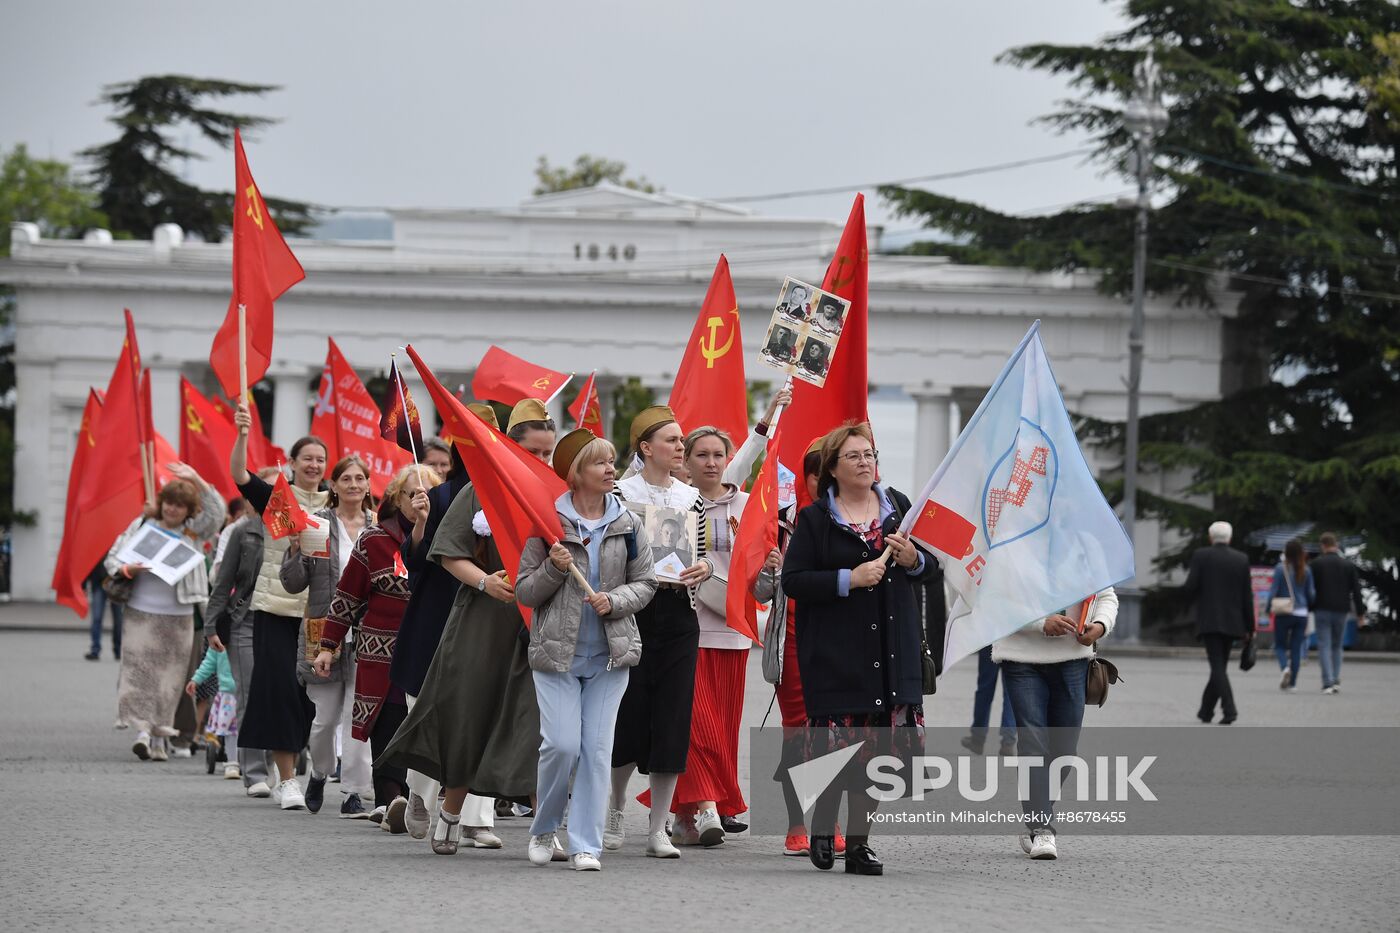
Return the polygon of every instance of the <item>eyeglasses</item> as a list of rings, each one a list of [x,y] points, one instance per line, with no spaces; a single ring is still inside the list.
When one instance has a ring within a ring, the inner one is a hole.
[[[879,450],[872,449],[867,451],[853,452],[840,455],[840,459],[852,465],[859,465],[864,462],[879,463]]]

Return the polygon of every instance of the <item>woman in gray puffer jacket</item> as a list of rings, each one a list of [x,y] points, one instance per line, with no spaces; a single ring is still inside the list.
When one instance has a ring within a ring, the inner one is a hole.
[[[616,451],[610,442],[580,428],[558,441],[552,467],[571,487],[556,503],[563,537],[551,546],[538,537],[529,540],[522,555],[515,592],[520,605],[534,610],[528,658],[533,673],[540,712],[541,736],[536,809],[527,856],[537,866],[565,856],[555,835],[568,805],[570,858],[575,870],[598,870],[611,773],[611,755],[617,712],[627,685],[629,670],[641,657],[641,640],[635,616],[651,600],[656,588],[651,549],[642,523],[613,495]],[[586,596],[572,568],[587,579],[594,595]],[[568,784],[577,765],[571,800]]]
[[[311,771],[305,795],[307,810],[318,813],[323,802],[325,782],[336,769],[336,730],[341,728],[342,752],[341,790],[345,797],[340,813],[347,819],[369,816],[359,797],[372,794],[372,757],[369,745],[350,736],[355,684],[354,648],[345,644],[325,678],[315,673],[311,663],[320,645],[321,634],[338,581],[360,532],[374,523],[374,513],[366,508],[370,489],[367,468],[357,456],[341,459],[331,471],[330,506],[314,513],[314,517],[328,525],[327,556],[314,557],[303,552],[296,537],[286,552],[279,573],[281,585],[291,595],[307,591],[306,609],[298,640],[297,675],[316,709],[308,742],[311,758]]]

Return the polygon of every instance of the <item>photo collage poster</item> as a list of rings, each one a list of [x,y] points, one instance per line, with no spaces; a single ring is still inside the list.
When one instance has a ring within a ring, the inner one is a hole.
[[[791,277],[786,277],[759,355],[761,362],[786,374],[819,387],[824,386],[851,305],[848,300]]]

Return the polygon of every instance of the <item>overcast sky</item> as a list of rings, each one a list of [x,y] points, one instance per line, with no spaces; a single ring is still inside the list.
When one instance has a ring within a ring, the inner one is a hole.
[[[713,197],[879,182],[1063,152],[1084,144],[1031,123],[1068,92],[1062,80],[993,62],[1006,48],[1035,41],[1090,42],[1122,27],[1121,5],[1088,0],[849,2],[752,0],[537,2],[237,0],[226,3],[8,0],[0,17],[7,39],[0,61],[0,148],[24,141],[35,154],[66,159],[117,134],[96,102],[102,84],[170,72],[284,86],[261,100],[237,100],[232,108],[283,119],[246,143],[259,185],[269,194],[338,206],[512,206],[530,194],[536,157],[566,162],[583,152],[609,156],[676,193]],[[934,185],[940,192],[1019,212],[1127,190],[1127,184],[1073,159]],[[845,218],[850,194],[752,204],[762,213]],[[215,158],[189,166],[189,179],[203,187],[231,188],[232,156],[210,152]],[[885,217],[872,203],[872,221]]]

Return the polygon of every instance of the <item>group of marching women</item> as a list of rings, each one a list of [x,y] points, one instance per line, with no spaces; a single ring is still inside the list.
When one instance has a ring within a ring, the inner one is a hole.
[[[532,814],[527,860],[596,872],[604,852],[624,848],[627,798],[634,773],[647,776],[645,855],[676,860],[685,846],[711,847],[747,827],[737,819],[749,809],[738,780],[738,745],[750,640],[725,620],[729,554],[748,495],[740,490],[762,452],[775,410],[790,398],[784,389],[741,445],[713,426],[685,431],[667,406],[647,407],[630,424],[631,460],[625,473],[612,443],[581,428],[560,437],[542,402],[529,398],[514,406],[504,434],[553,469],[569,489],[557,499],[558,539],[530,538],[517,568],[504,565],[482,503],[456,452],[399,470],[374,508],[366,466],[353,456],[332,464],[320,438],[304,437],[290,448],[290,493],[326,530],[326,547],[307,554],[295,534],[275,538],[258,517],[273,499],[275,475],[251,475],[245,467],[250,414],[240,406],[231,473],[251,511],[221,534],[215,570],[170,586],[111,558],[108,572],[133,580],[124,657],[151,668],[151,677],[124,676],[120,715],[139,730],[135,753],[147,759],[169,730],[170,710],[142,700],[178,691],[189,652],[161,630],[190,625],[193,604],[205,602],[206,663],[236,708],[237,727],[225,729],[229,778],[240,778],[249,797],[270,797],[284,810],[321,811],[328,782],[339,781],[341,817],[372,820],[387,832],[427,840],[433,854],[503,846],[493,827],[498,816]],[[912,587],[936,562],[897,530],[911,503],[878,481],[878,457],[868,425],[847,425],[813,441],[802,465],[810,506],[781,513],[779,537],[752,589],[772,609],[769,625],[788,765],[870,737],[856,763],[923,730],[921,620]],[[827,870],[843,855],[847,873],[878,876],[884,868],[868,842],[873,811],[854,766],[818,798],[809,831],[795,790],[785,782],[790,827],[783,850]],[[224,506],[204,481],[185,468],[161,491],[155,520],[171,532],[207,542],[217,531]],[[697,517],[692,561],[673,583],[657,579],[647,527],[627,503],[690,511]],[[474,414],[499,429],[492,407],[473,403]],[[1026,668],[1044,676],[1050,656],[1041,651]],[[298,757],[309,753],[305,787],[296,778]],[[849,797],[844,834],[836,819],[842,796]]]

